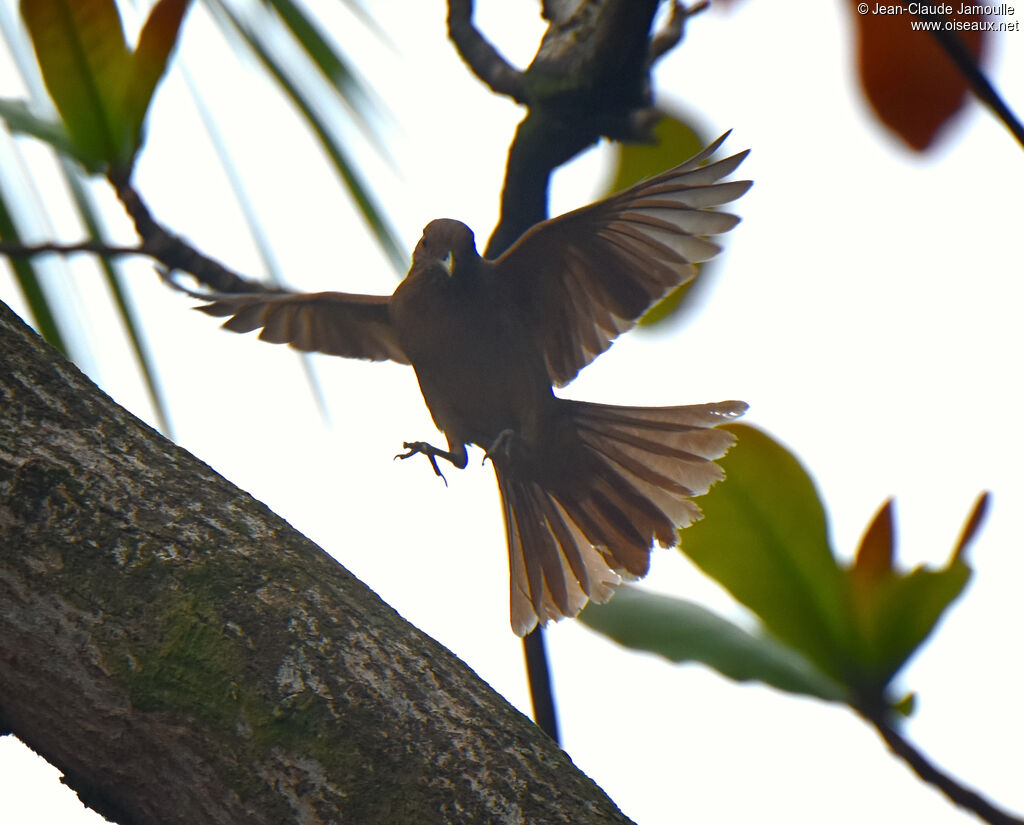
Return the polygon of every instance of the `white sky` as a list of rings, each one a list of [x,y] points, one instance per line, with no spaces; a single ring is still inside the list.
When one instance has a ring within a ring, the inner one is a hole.
[[[727,150],[754,149],[740,172],[757,183],[735,208],[745,221],[734,231],[704,312],[672,333],[627,335],[568,388],[573,397],[628,404],[677,404],[741,398],[752,404],[749,419],[792,447],[815,476],[830,512],[834,543],[845,555],[886,496],[896,495],[904,564],[943,563],[978,491],[994,491],[991,516],[971,554],[977,569],[967,593],[899,683],[919,693],[919,709],[906,731],[936,761],[1007,808],[1024,811],[1021,610],[1024,439],[1015,421],[1020,402],[1023,155],[1006,130],[973,102],[930,155],[913,156],[873,121],[853,79],[852,13],[841,3],[747,1],[729,13],[712,12],[692,21],[687,42],[659,66],[655,84],[661,98],[698,113],[709,137],[733,127]],[[475,461],[441,485],[424,462],[391,462],[403,439],[438,439],[408,368],[314,357],[333,424],[323,428],[296,358],[289,350],[222,332],[139,264],[133,268],[133,293],[153,347],[179,443],[269,506],[330,552],[410,621],[446,645],[520,709],[529,711],[520,644],[508,629],[506,551],[493,474]],[[566,751],[640,825],[779,820],[796,823],[927,822],[942,825],[972,822],[890,757],[872,732],[844,709],[727,681],[710,672],[624,651],[573,622],[563,622],[548,634]],[[360,157],[409,250],[427,221],[441,215],[465,220],[483,240],[494,226],[508,141],[522,112],[469,76],[445,38],[443,3],[382,0],[370,5],[395,46],[389,50],[351,21],[335,0],[314,3],[392,111],[387,133],[394,169],[365,151]],[[289,282],[298,289],[391,292],[397,280],[353,216],[312,144],[249,66],[239,67],[196,8],[184,33],[183,55],[227,137]],[[137,183],[160,219],[230,265],[258,275],[258,265],[177,74],[158,96]],[[87,264],[75,276],[76,315],[95,344],[85,367],[115,399],[152,423],[153,415],[112,324],[105,287]],[[99,822],[11,737],[0,739],[0,804],[4,822]],[[543,29],[534,3],[481,2],[477,21],[515,63],[526,65]],[[742,617],[742,612],[673,551],[659,551],[645,585]],[[555,214],[592,199],[605,181],[606,157],[599,148],[557,175],[551,204]],[[993,36],[989,72],[1011,105],[1024,112],[1024,32]],[[0,272],[0,298],[20,307],[10,277]],[[22,141],[20,151],[42,170],[46,154]],[[0,65],[0,95],[13,95],[8,72]],[[10,163],[11,147],[0,138],[0,160]]]

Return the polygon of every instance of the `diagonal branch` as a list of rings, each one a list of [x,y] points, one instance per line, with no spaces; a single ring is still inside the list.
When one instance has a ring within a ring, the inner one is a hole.
[[[216,292],[226,293],[259,292],[267,291],[266,287],[233,271],[214,259],[204,254],[170,231],[155,219],[140,195],[128,179],[111,178],[110,181],[142,240],[141,253],[155,259],[169,271],[180,270],[190,273],[200,282]]]
[[[114,821],[136,825],[268,825],[272,823],[541,822],[557,825],[626,825],[630,821],[558,748],[451,653],[408,624],[336,561],[259,503],[121,408],[0,304],[0,351],[17,369],[0,371],[0,657],[0,734],[12,732],[61,770],[85,803]]]
[[[955,804],[973,813],[984,821],[996,825],[1024,825],[1024,820],[1008,813],[998,808],[979,794],[944,772],[893,727],[887,719],[883,710],[873,710],[862,707],[854,707],[856,711],[873,726],[893,753],[902,760],[925,782],[934,786]]]

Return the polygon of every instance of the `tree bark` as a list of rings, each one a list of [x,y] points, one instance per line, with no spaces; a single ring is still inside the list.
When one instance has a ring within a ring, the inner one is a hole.
[[[66,782],[93,809],[120,823],[440,823],[624,823],[630,821],[552,742],[445,649],[409,625],[328,555],[259,503],[122,409],[0,304],[0,733],[12,732],[64,772]]]

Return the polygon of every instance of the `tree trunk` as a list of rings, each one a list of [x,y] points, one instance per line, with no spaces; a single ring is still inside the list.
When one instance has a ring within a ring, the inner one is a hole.
[[[122,409],[0,305],[0,732],[12,732],[64,772],[66,782],[93,809],[120,823],[442,823],[628,823],[607,797],[550,741],[448,651],[410,626],[329,556],[260,504]]]

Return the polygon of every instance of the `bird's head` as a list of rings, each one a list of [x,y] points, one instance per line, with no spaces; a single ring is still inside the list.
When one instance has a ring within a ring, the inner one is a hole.
[[[478,258],[472,230],[462,222],[450,219],[438,219],[432,221],[424,228],[422,236],[413,253],[413,268],[417,269],[439,265],[445,269],[450,277],[459,272],[472,270],[472,265]]]

